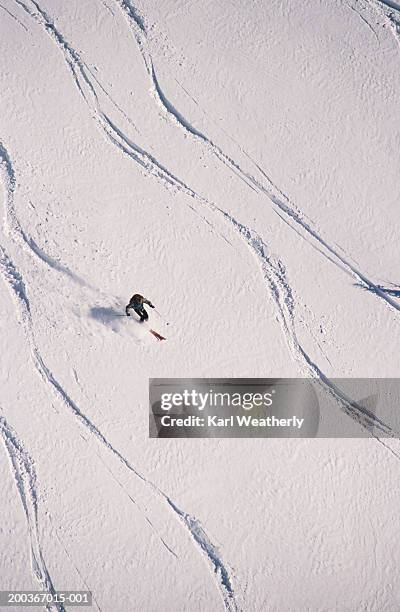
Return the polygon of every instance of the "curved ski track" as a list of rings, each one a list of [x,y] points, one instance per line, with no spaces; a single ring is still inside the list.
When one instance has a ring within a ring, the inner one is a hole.
[[[389,0],[373,0],[373,5],[379,14],[384,16],[389,23],[391,31],[393,35],[400,50],[400,3]],[[367,6],[371,6],[370,2],[367,2]]]
[[[399,2],[395,2],[392,0],[375,0],[375,2],[386,7],[400,12],[400,4]]]
[[[0,140],[0,171],[3,181],[6,186],[5,210],[3,227],[6,235],[10,236],[26,250],[31,254],[35,256],[45,264],[56,271],[64,274],[80,285],[85,287],[92,288],[86,281],[73,272],[66,266],[56,260],[43,251],[36,243],[22,228],[16,213],[14,202],[14,198],[16,183],[15,175],[12,163],[8,153],[2,142]]]
[[[379,45],[380,41],[378,35],[376,31],[369,22],[358,9],[359,8],[356,8],[358,3],[357,0],[355,0],[355,6],[352,5],[354,4],[348,4],[349,9],[356,13],[364,23],[365,23],[368,28],[374,35]]]
[[[27,33],[28,31],[28,30],[26,26],[10,11],[0,3],[0,8],[10,16],[15,22],[19,24],[19,26],[23,28]]]
[[[51,595],[55,595],[56,591],[43,556],[40,541],[38,523],[38,502],[37,479],[33,461],[15,432],[10,426],[0,412],[0,433],[9,458],[13,475],[23,508],[29,533],[32,569],[37,580],[43,589]],[[52,605],[46,605],[46,610],[57,610],[57,612],[65,612],[65,607],[60,603]]]

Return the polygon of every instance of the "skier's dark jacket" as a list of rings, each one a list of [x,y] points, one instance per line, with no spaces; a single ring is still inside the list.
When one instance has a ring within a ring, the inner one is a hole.
[[[134,309],[139,315],[144,309],[144,304],[148,305],[152,308],[154,308],[154,306],[151,302],[151,301],[139,294],[134,294],[130,300],[129,304],[126,309],[130,308]]]

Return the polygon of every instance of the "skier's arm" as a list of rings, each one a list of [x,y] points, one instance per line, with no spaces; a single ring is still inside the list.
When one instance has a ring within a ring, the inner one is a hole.
[[[156,308],[155,307],[150,300],[149,300],[145,298],[143,298],[143,303],[148,305],[152,308]]]

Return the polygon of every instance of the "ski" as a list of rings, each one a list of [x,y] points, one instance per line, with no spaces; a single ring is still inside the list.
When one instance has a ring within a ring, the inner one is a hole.
[[[166,340],[166,338],[159,334],[159,333],[152,329],[149,330],[149,331],[156,339],[160,341],[165,340]]]

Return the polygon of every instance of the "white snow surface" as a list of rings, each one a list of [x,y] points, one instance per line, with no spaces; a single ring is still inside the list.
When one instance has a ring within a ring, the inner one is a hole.
[[[399,445],[396,439],[296,440],[157,440],[148,438],[148,377],[397,377],[400,367],[399,231],[400,165],[400,8],[397,2],[366,0],[231,0],[191,2],[180,0],[0,0],[0,141],[2,221],[0,231],[0,434],[0,589],[92,590],[93,609],[105,612],[168,611],[399,611]],[[160,343],[133,319],[119,316],[135,291],[150,298],[164,317],[150,311],[151,325],[168,339]]]

